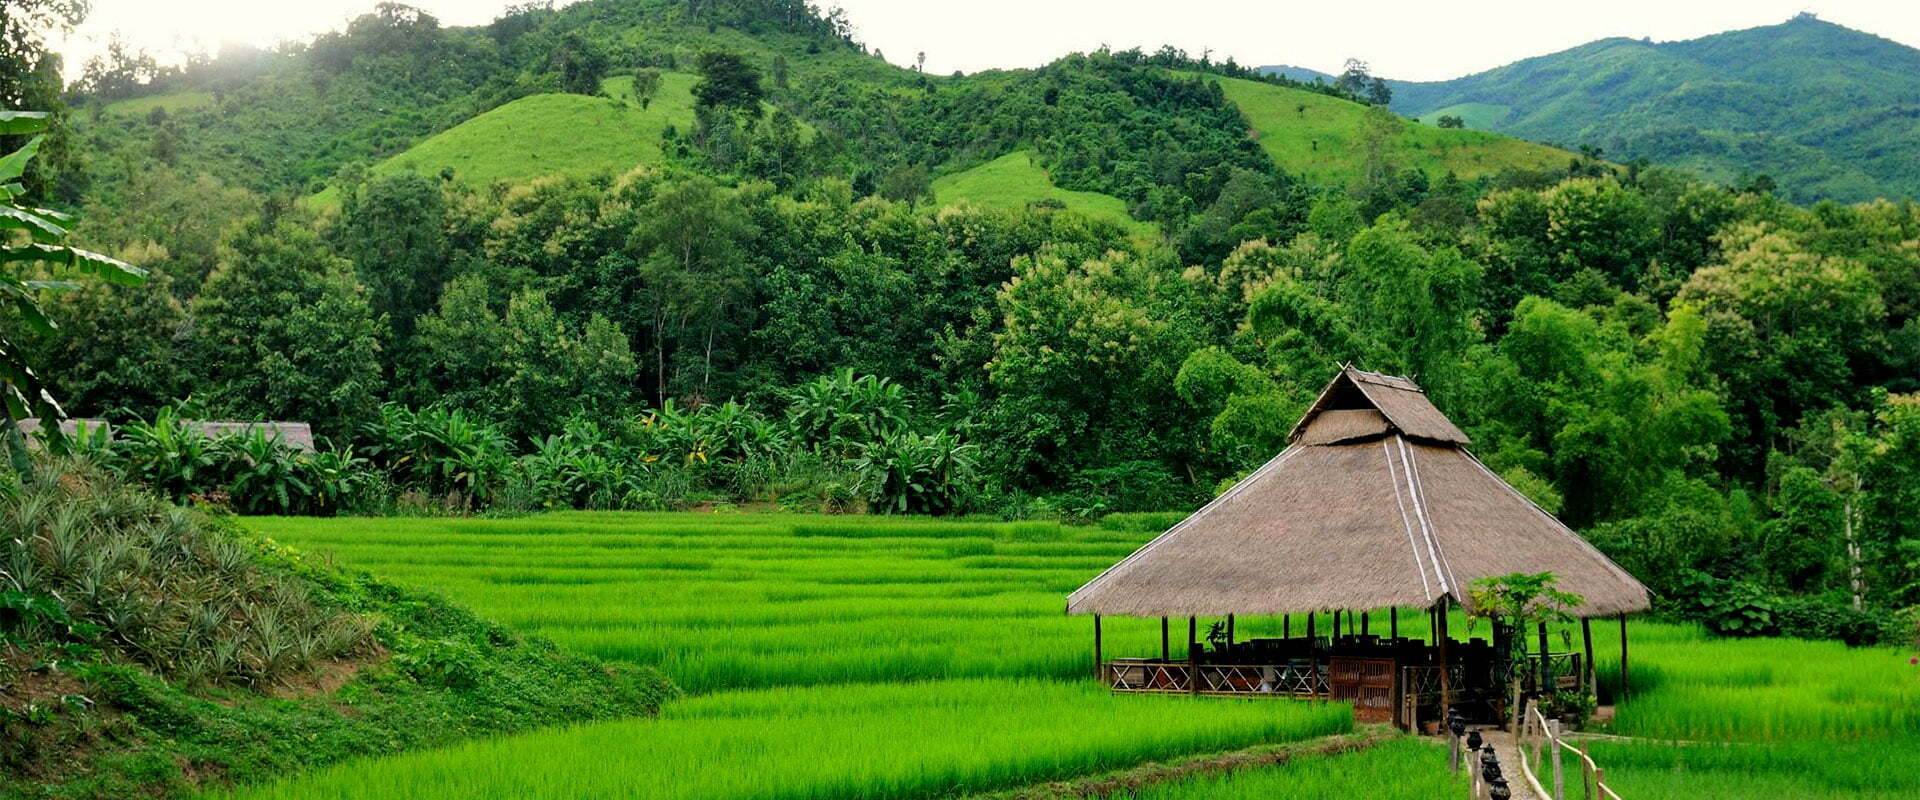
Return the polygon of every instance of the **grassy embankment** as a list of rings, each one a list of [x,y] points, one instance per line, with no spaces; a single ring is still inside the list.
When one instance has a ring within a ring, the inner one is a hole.
[[[476,736],[651,713],[673,690],[651,669],[603,664],[480,620],[440,599],[300,560],[221,520],[183,510],[99,476],[45,467],[38,482],[0,494],[0,798],[168,797],[227,781],[252,782],[348,758],[437,746]]]

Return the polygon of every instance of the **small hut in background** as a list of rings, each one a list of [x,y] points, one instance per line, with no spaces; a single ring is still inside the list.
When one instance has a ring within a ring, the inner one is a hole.
[[[1465,449],[1470,439],[1433,405],[1414,381],[1347,368],[1330,383],[1290,433],[1290,446],[1231,489],[1068,596],[1067,612],[1095,616],[1095,663],[1103,680],[1115,690],[1282,696],[1350,700],[1359,719],[1413,726],[1419,719],[1437,719],[1452,705],[1491,719],[1502,715],[1506,670],[1525,669],[1531,691],[1577,688],[1592,691],[1591,617],[1619,616],[1625,671],[1625,614],[1649,608],[1648,589],[1585,540],[1498,477]],[[1450,605],[1471,606],[1470,584],[1485,577],[1554,572],[1559,589],[1580,595],[1584,650],[1548,653],[1543,627],[1537,665],[1505,664],[1501,637],[1528,633],[1495,629],[1496,641],[1449,641],[1446,618]],[[1160,617],[1162,647],[1158,658],[1101,658],[1100,616]],[[1386,632],[1372,629],[1371,609],[1426,608],[1432,633],[1428,642],[1399,637],[1398,617],[1389,612]],[[1247,615],[1283,615],[1283,637],[1238,640],[1234,618]],[[1176,652],[1169,643],[1169,618],[1188,617],[1186,645]],[[1199,617],[1224,618],[1208,649],[1197,641]],[[1326,629],[1316,625],[1320,614],[1331,615]],[[1293,615],[1306,615],[1296,633]]]
[[[268,438],[288,447],[305,452],[315,451],[315,441],[309,422],[271,422],[182,420],[183,426],[209,438],[217,439],[238,435],[248,435],[255,431],[263,432]],[[70,418],[60,421],[59,427],[63,435],[73,437],[84,431],[112,435],[113,425],[105,419]],[[42,424],[39,419],[31,417],[17,421],[22,433],[30,443],[35,443]]]

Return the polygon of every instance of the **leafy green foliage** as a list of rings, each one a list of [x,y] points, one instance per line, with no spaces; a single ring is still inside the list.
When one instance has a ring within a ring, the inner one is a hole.
[[[21,179],[46,138],[37,135],[20,148],[0,158],[0,300],[27,333],[44,335],[52,333],[57,324],[40,302],[42,292],[77,289],[68,276],[88,276],[119,284],[137,284],[144,280],[146,271],[110,257],[64,244],[74,217],[64,213],[31,205],[25,201],[27,190]],[[14,336],[0,334],[0,400],[6,415],[0,438],[15,472],[30,472],[17,421],[37,416],[51,431],[64,413]],[[50,115],[45,112],[0,110],[0,134],[17,135],[44,131]],[[33,18],[76,18],[83,12],[37,3],[24,11]],[[10,51],[22,48],[27,30],[10,25],[3,45]]]

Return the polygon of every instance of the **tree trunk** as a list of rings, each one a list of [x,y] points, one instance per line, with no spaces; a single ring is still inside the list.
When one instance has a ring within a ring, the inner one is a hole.
[[[1854,522],[1855,512],[1853,493],[1849,492],[1843,505],[1843,524],[1848,559],[1852,606],[1857,611],[1862,610],[1864,602],[1864,586],[1861,551]]]
[[[657,306],[655,310],[653,327],[656,356],[656,407],[664,410],[665,400],[665,384],[666,378],[664,353],[665,313],[664,307]]]

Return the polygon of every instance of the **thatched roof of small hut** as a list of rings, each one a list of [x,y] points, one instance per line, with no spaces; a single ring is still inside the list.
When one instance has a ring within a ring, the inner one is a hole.
[[[1648,589],[1582,538],[1515,490],[1464,449],[1469,440],[1411,380],[1346,368],[1333,380],[1291,433],[1289,447],[1215,500],[1070,595],[1067,612],[1149,616],[1300,613],[1314,611],[1431,606],[1445,596],[1470,607],[1469,586],[1474,580],[1516,573],[1554,572],[1560,588],[1586,598],[1575,614],[1588,618],[1647,609]]]
[[[200,420],[185,420],[183,425],[210,438],[221,438],[249,433],[257,429],[265,433],[268,437],[294,449],[311,452],[315,450],[315,440],[309,423],[299,422],[204,421]],[[65,436],[75,436],[83,425],[88,431],[113,430],[113,426],[105,419],[70,418],[60,421],[59,426]],[[35,417],[17,421],[22,432],[31,442],[41,426],[41,421]]]

